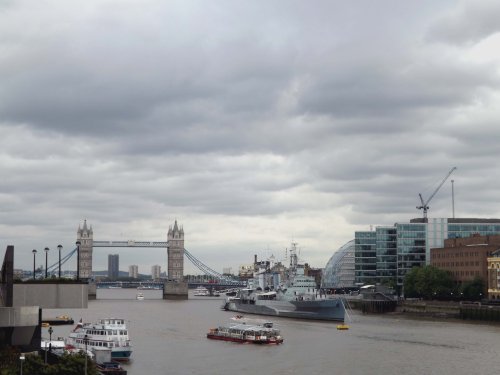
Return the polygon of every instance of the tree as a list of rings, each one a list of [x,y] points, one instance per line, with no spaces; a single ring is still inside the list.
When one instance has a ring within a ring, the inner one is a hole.
[[[435,267],[427,265],[422,267],[415,267],[410,270],[405,277],[404,284],[405,296],[411,298],[438,299],[445,299],[450,297],[454,291],[454,282],[450,273]]]
[[[482,278],[478,276],[471,281],[463,283],[461,289],[462,294],[464,299],[471,300],[482,300],[483,292],[485,288],[485,284]]]

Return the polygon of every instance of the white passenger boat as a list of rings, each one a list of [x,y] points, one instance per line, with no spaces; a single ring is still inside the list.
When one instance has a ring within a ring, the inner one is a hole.
[[[139,300],[144,300],[144,298],[145,298],[143,293],[139,292],[138,294],[137,292],[136,299]]]
[[[132,349],[125,320],[121,319],[109,318],[111,319],[102,319],[95,323],[78,323],[74,330],[70,334],[66,341],[66,349],[72,349],[91,350],[94,348],[107,348],[111,349],[111,356],[112,360],[125,361],[129,361],[132,351]]]
[[[194,291],[194,296],[210,296],[210,293],[208,289],[202,286],[198,286]]]
[[[283,343],[283,338],[280,333],[280,331],[274,328],[272,322],[265,322],[261,324],[248,324],[245,320],[237,324],[232,324],[228,326],[220,326],[217,328],[211,328],[207,334],[207,338],[215,340],[228,341],[242,343],[267,344],[279,344]]]

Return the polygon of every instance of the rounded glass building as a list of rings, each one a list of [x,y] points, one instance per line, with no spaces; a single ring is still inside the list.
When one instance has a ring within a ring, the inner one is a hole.
[[[355,286],[355,241],[351,240],[338,249],[332,256],[328,262],[324,270],[321,284],[322,288],[351,288]]]

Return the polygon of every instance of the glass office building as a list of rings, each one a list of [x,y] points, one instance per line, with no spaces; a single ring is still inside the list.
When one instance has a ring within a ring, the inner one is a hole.
[[[376,231],[359,231],[355,233],[355,283],[359,285],[376,283],[377,279],[377,260],[376,237]]]
[[[328,262],[323,272],[321,286],[324,288],[351,288],[355,286],[355,257],[354,253],[355,251],[354,240],[351,240],[334,253]]]
[[[374,231],[355,232],[355,281],[357,285],[379,283],[385,284],[396,281],[398,286],[403,284],[406,273],[414,267],[430,264],[430,249],[443,247],[445,238],[459,238],[468,237],[474,234],[485,235],[500,235],[500,219],[454,218],[440,218],[430,219],[426,222],[420,217],[409,222],[397,223],[392,226],[376,227]]]
[[[396,224],[397,240],[397,285],[402,285],[406,274],[410,270],[414,267],[422,266],[426,264],[426,223],[406,223],[404,224]]]
[[[377,282],[388,285],[393,284],[397,273],[397,265],[398,261],[397,256],[397,227],[378,227],[376,230],[376,270]]]

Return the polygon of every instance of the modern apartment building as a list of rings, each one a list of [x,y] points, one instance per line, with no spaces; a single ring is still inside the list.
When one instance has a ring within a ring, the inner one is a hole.
[[[129,277],[137,279],[138,277],[138,265],[130,265],[129,268]]]
[[[119,275],[119,255],[117,254],[108,254],[108,277],[110,280],[114,280],[118,279]]]
[[[159,280],[161,276],[161,266],[159,265],[154,265],[151,267],[151,271],[152,279],[155,280]]]

